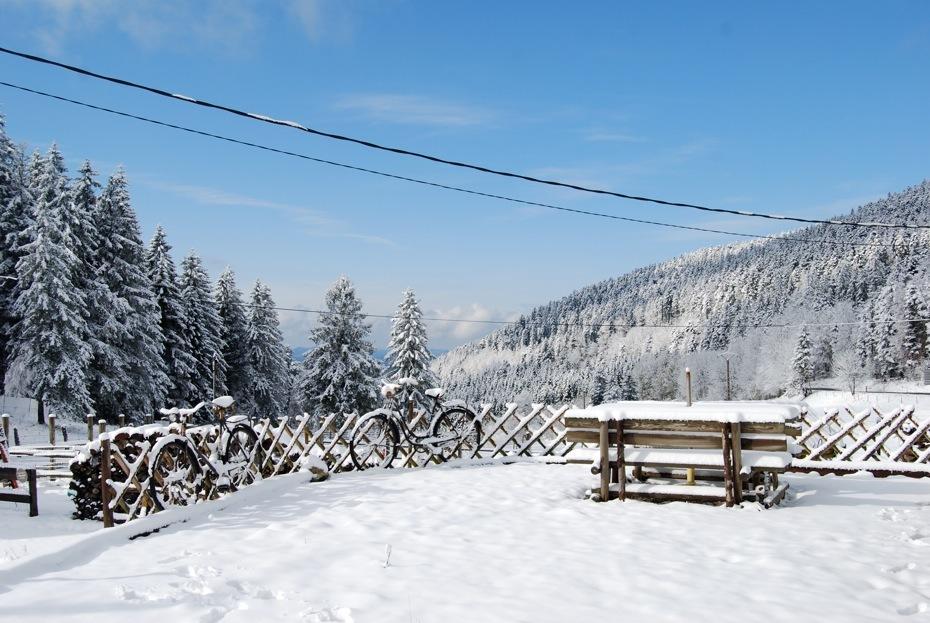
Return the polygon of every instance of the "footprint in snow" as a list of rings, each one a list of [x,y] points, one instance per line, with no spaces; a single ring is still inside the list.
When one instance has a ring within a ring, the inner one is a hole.
[[[906,607],[900,608],[897,610],[899,614],[904,615],[910,615],[926,613],[930,608],[927,602],[920,602]]]

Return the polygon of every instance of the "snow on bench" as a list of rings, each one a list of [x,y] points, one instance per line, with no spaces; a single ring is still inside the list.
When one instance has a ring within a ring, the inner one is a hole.
[[[692,421],[728,423],[779,423],[794,422],[800,419],[802,406],[797,404],[742,401],[716,401],[696,402],[689,406],[683,402],[643,401],[626,401],[609,403],[582,409],[576,408],[568,411],[567,417],[605,421],[638,420],[691,422]]]
[[[586,459],[593,462],[592,472],[601,474],[601,482],[597,497],[606,501],[614,491],[621,498],[646,496],[655,499],[657,490],[643,488],[636,483],[627,483],[626,467],[633,467],[633,477],[642,483],[645,479],[642,467],[686,469],[687,485],[669,484],[670,489],[662,491],[662,500],[678,494],[682,499],[723,501],[729,506],[745,498],[774,503],[784,495],[785,487],[778,487],[778,474],[786,471],[798,446],[789,438],[802,434],[799,424],[804,408],[799,404],[756,402],[699,402],[690,406],[681,402],[634,401],[610,403],[584,409],[572,409],[566,415],[567,438],[569,442],[599,445],[597,450],[572,450],[568,457],[573,462]],[[723,479],[724,486],[695,486],[697,469],[702,469],[703,479]],[[655,474],[664,479],[681,479],[681,472],[656,470]]]

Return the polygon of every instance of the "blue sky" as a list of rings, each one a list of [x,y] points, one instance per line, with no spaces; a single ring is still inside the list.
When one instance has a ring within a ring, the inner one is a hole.
[[[463,160],[632,193],[732,208],[826,217],[925,179],[930,161],[930,2],[705,3],[687,2],[452,2],[299,0],[271,2],[144,0],[0,0],[0,45],[51,56],[62,61],[312,126]],[[355,282],[368,312],[392,313],[404,288],[415,288],[427,314],[477,319],[509,318],[586,284],[727,239],[527,208],[368,176],[211,141],[38,98],[0,87],[0,105],[12,137],[43,149],[57,140],[73,168],[86,157],[103,173],[125,164],[146,239],[161,222],[179,256],[197,248],[214,277],[229,264],[245,289],[258,277],[268,282],[279,305],[319,308],[326,287],[343,273]],[[150,96],[5,56],[0,58],[0,76],[6,81],[310,155],[522,198],[630,216],[757,233],[777,231],[776,223],[639,204],[509,181],[371,151]],[[434,347],[445,348],[487,332],[486,326],[431,324]],[[286,337],[295,346],[306,344],[312,315],[283,314]],[[388,327],[377,321],[374,341],[382,348]]]

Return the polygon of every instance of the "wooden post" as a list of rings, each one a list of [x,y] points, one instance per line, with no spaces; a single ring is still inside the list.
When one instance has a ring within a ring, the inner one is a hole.
[[[186,435],[187,423],[187,415],[179,415],[180,431],[180,435]]]
[[[100,436],[101,448],[101,477],[100,488],[104,528],[109,528],[114,526],[113,522],[112,509],[110,508],[111,494],[111,488],[109,484],[111,477],[111,449],[109,436],[106,432],[102,432]]]
[[[56,443],[56,420],[57,418],[55,414],[49,414],[48,418],[48,432],[49,444],[54,447]]]
[[[600,424],[599,448],[600,452],[601,475],[600,489],[601,501],[605,502],[609,500],[610,471],[609,460],[609,445],[608,422],[603,420]]]
[[[686,368],[685,372],[687,391],[687,406],[692,407],[692,392],[691,373],[690,368]],[[686,485],[695,485],[695,468],[687,468],[686,473]]]
[[[742,503],[742,476],[741,472],[742,468],[741,449],[741,422],[735,422],[730,424],[732,441],[733,466],[734,478],[734,497],[736,505]]]
[[[626,487],[625,453],[623,437],[624,435],[624,424],[623,420],[618,420],[616,432],[617,436],[616,448],[617,452],[617,465],[619,493],[619,500],[625,501]]]
[[[119,426],[120,428],[125,427],[126,423],[126,418],[125,414],[120,413],[118,416],[118,420]]]
[[[94,437],[94,414],[87,414],[86,418],[87,426],[87,433],[88,441],[93,441]]]
[[[105,419],[100,419],[98,422],[98,434],[101,436],[105,434],[107,429],[107,424]]]
[[[10,415],[5,413],[0,416],[2,420],[2,427],[4,435],[4,439],[11,444],[10,429]]]
[[[37,500],[38,496],[37,483],[37,474],[36,469],[31,468],[26,470],[27,479],[29,488],[30,507],[29,516],[32,517],[39,516]]]
[[[685,371],[686,382],[687,394],[687,405],[688,407],[692,406],[692,392],[691,373],[690,368],[686,368]]]
[[[145,423],[148,424],[153,424],[154,422],[154,414],[146,414],[145,417]]]
[[[722,423],[722,430],[723,461],[724,473],[725,501],[727,507],[732,507],[734,503],[733,492],[732,466],[731,463],[731,445],[729,432],[730,428],[727,423]]]

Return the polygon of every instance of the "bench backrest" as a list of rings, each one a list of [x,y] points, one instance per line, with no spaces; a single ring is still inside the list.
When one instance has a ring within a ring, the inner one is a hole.
[[[725,424],[717,421],[625,419],[623,423],[623,444],[631,446],[676,449],[722,449],[723,443],[721,432]],[[800,427],[782,423],[743,422],[738,424],[741,450],[785,452],[789,449],[788,438],[800,435]],[[597,444],[599,440],[601,422],[594,418],[566,417],[566,441],[578,443]],[[617,422],[611,420],[608,424],[610,445],[616,445]]]

